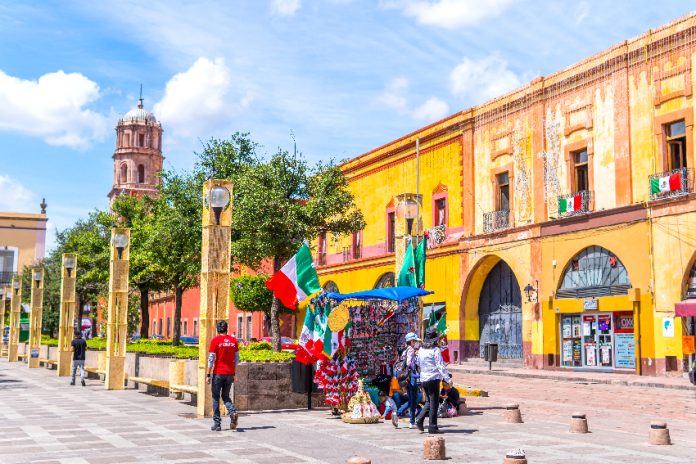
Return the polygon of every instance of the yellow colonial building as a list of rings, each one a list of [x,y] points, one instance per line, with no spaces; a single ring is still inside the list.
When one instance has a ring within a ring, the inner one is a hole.
[[[696,196],[693,192],[694,140],[693,90],[696,76],[691,64],[696,58],[696,15],[691,15],[622,43],[552,75],[541,77],[506,95],[448,117],[342,164],[367,225],[363,231],[350,237],[320,236],[316,243],[319,276],[323,287],[348,292],[394,284],[395,260],[406,232],[399,202],[405,194],[420,201],[413,235],[427,235],[426,288],[435,292],[424,300],[426,309],[446,314],[453,363],[481,356],[485,342],[498,343],[501,357],[522,360],[527,367],[551,369],[584,369],[657,375],[683,371],[693,350],[696,283]]]
[[[14,275],[21,272],[25,266],[31,266],[44,258],[45,250],[47,217],[45,213],[45,204],[42,204],[42,210],[41,214],[13,212],[0,212],[0,286],[9,286]]]

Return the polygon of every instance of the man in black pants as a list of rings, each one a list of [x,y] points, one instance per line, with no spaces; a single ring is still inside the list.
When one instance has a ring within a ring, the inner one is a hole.
[[[85,371],[84,367],[85,361],[85,355],[87,346],[86,341],[82,338],[82,334],[78,329],[74,333],[74,338],[71,344],[71,351],[73,352],[72,371],[72,376],[71,385],[75,385],[76,372],[79,367],[80,370],[81,385],[85,387]]]
[[[238,416],[230,397],[231,387],[234,381],[235,369],[239,359],[238,343],[235,337],[227,335],[228,325],[226,321],[218,321],[217,326],[217,336],[212,339],[210,343],[207,376],[207,383],[212,384],[213,422],[212,431],[221,431],[221,422],[219,402],[221,397],[223,401],[231,420],[230,429],[236,429]]]

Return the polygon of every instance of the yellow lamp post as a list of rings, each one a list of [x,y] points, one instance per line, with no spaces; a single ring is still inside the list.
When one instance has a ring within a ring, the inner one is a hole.
[[[6,308],[6,293],[9,299],[9,289],[4,287],[0,286],[0,335],[4,336],[4,324]],[[4,351],[4,344],[0,344],[0,351]]]
[[[225,180],[209,180],[204,183],[203,194],[204,202],[202,224],[202,252],[200,281],[201,291],[201,298],[199,320],[199,351],[197,413],[202,416],[212,416],[211,387],[206,383],[207,352],[210,341],[216,334],[215,329],[217,321],[223,320],[227,321],[229,317],[230,287],[231,224],[232,220],[230,204],[233,183]]]
[[[74,326],[75,295],[77,264],[77,257],[73,254],[63,254],[61,293],[61,301],[59,325],[58,356],[57,376],[66,376],[70,375],[71,365],[71,343]]]
[[[43,268],[38,267],[32,269],[31,300],[30,328],[29,339],[29,349],[28,368],[39,368],[39,357],[42,328],[42,310],[43,300],[44,278],[44,272]]]
[[[18,362],[18,343],[20,327],[21,295],[22,291],[21,286],[21,276],[17,275],[12,278],[11,290],[12,294],[11,300],[10,323],[10,327],[8,341],[8,362]]]
[[[108,310],[107,325],[106,370],[105,388],[109,390],[124,390],[125,376],[125,363],[127,328],[128,285],[129,275],[129,246],[130,230],[126,228],[112,228]]]

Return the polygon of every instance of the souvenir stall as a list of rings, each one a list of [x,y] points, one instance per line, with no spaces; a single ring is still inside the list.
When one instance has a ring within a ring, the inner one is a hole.
[[[345,422],[358,423],[376,422],[380,419],[376,406],[376,391],[371,391],[364,381],[380,374],[391,375],[391,368],[405,346],[405,335],[409,332],[420,333],[422,310],[418,298],[433,293],[421,289],[409,287],[394,287],[346,294],[330,293],[322,294],[310,303],[299,345],[318,362],[315,381],[324,391],[326,403],[341,411],[346,411],[342,418]]]

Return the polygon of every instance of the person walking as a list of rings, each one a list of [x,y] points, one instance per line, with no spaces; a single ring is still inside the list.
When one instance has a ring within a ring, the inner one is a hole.
[[[424,420],[426,415],[429,415],[428,433],[434,434],[439,432],[437,424],[437,415],[439,402],[440,386],[441,379],[451,384],[451,375],[446,368],[438,345],[439,335],[435,329],[429,329],[424,338],[423,345],[418,351],[416,358],[416,363],[419,369],[426,402],[416,420],[416,425],[420,431],[424,431]]]
[[[234,379],[236,366],[239,362],[239,353],[238,342],[236,338],[227,334],[228,326],[227,321],[219,321],[216,327],[218,335],[211,340],[210,345],[206,380],[211,386],[212,394],[213,422],[212,431],[221,431],[220,401],[221,397],[231,419],[230,428],[234,430],[237,426],[238,416],[230,397],[230,392]]]
[[[72,379],[70,385],[75,385],[76,372],[79,367],[80,370],[80,375],[81,385],[85,387],[85,371],[84,367],[85,361],[85,357],[87,345],[86,341],[82,337],[82,333],[77,329],[74,333],[74,338],[71,343],[71,351],[73,352],[72,371]]]
[[[406,365],[408,369],[408,376],[407,389],[409,416],[409,428],[415,428],[416,415],[416,411],[418,404],[420,381],[418,370],[416,363],[417,359],[417,355],[421,341],[415,333],[410,332],[404,337],[407,344],[406,353]]]

